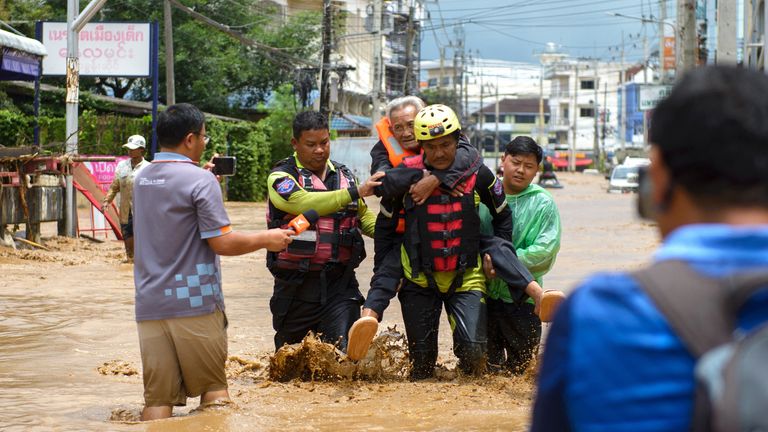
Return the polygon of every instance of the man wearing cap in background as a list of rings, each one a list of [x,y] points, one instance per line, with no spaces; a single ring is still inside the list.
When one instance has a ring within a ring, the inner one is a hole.
[[[140,135],[133,135],[128,138],[127,143],[122,146],[128,150],[129,159],[124,160],[118,163],[115,170],[115,176],[111,184],[108,192],[102,203],[102,214],[118,193],[120,193],[119,208],[119,218],[126,251],[126,262],[133,262],[134,245],[132,219],[131,215],[132,203],[132,193],[134,178],[137,173],[150,163],[144,159],[146,143],[145,138]]]

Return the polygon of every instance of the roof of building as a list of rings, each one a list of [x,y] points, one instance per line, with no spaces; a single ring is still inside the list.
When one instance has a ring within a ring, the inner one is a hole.
[[[333,113],[330,124],[330,129],[343,131],[370,130],[372,126],[372,122],[371,118],[362,116],[339,113]]]
[[[540,98],[522,98],[518,99],[506,98],[499,101],[499,113],[502,114],[516,113],[523,114],[536,114],[539,112]],[[495,101],[485,104],[481,111],[485,114],[495,114]],[[544,113],[549,113],[549,107],[547,99],[543,99],[543,105]],[[472,113],[473,114],[477,114],[479,110]]]

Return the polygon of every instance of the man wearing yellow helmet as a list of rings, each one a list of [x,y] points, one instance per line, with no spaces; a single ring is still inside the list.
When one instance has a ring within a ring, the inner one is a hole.
[[[399,251],[405,227],[402,196],[399,200],[381,200],[381,210],[376,220],[374,250],[374,273],[363,311],[363,316],[375,316],[380,321],[403,276]],[[421,154],[421,148],[415,134],[414,125],[416,114],[427,105],[417,96],[406,96],[392,100],[386,108],[387,115],[376,126],[379,139],[370,152],[372,161],[370,173],[385,172],[402,163],[403,159]],[[417,182],[410,191],[413,199],[418,203],[425,199],[439,186],[452,190],[459,188],[462,181],[476,171],[483,163],[482,157],[477,149],[471,146],[468,139],[460,139],[454,163],[446,169],[432,170]]]
[[[486,205],[491,213],[494,236],[511,242],[512,230],[512,216],[505,199],[502,185],[493,172],[482,164],[465,180],[462,194],[453,194],[441,188],[437,189],[423,202],[415,202],[409,193],[410,185],[422,178],[424,169],[444,170],[453,164],[461,135],[461,126],[453,110],[443,105],[432,105],[420,110],[414,122],[414,132],[423,150],[422,154],[404,159],[402,164],[387,172],[378,191],[386,199],[400,199],[404,204],[406,216],[404,244],[401,249],[401,260],[406,279],[399,293],[412,362],[411,379],[425,379],[433,375],[437,357],[437,337],[441,311],[444,304],[453,331],[454,351],[459,360],[459,368],[466,373],[479,373],[485,369],[486,340],[485,279],[480,263],[480,221],[477,210],[480,201]],[[533,278],[529,274],[520,276],[519,286],[525,287]]]

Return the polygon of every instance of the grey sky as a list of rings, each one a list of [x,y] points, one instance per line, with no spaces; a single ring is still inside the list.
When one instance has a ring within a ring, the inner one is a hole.
[[[657,19],[659,15],[659,0],[428,0],[425,5],[431,17],[423,23],[422,59],[439,59],[439,46],[445,47],[446,59],[452,59],[454,51],[450,44],[456,44],[458,23],[464,22],[463,29],[466,36],[465,48],[475,57],[488,58],[535,63],[539,61],[535,55],[544,49],[547,42],[554,42],[562,46],[561,50],[574,56],[595,57],[605,60],[620,59],[621,52],[622,30],[624,34],[625,61],[630,62],[640,61],[643,57],[643,35],[647,38],[649,52],[657,45],[658,24],[644,24],[638,20],[608,15],[612,12],[633,16]],[[675,1],[667,0],[668,17],[673,14]]]

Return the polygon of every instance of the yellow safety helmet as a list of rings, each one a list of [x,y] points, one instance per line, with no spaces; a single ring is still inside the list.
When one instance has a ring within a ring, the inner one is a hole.
[[[414,122],[414,130],[417,140],[425,141],[442,137],[461,130],[461,126],[458,118],[453,110],[447,106],[442,104],[434,104],[421,109],[417,115]]]

